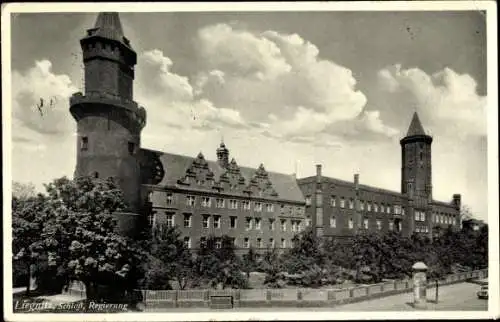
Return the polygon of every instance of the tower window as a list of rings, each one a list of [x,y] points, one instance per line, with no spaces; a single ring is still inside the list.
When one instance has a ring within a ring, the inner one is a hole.
[[[81,140],[81,151],[87,151],[88,149],[88,137],[82,137]]]
[[[135,145],[134,143],[129,141],[128,144],[128,151],[130,155],[133,155],[135,152]]]
[[[423,157],[423,152],[420,152],[420,161],[422,161]]]

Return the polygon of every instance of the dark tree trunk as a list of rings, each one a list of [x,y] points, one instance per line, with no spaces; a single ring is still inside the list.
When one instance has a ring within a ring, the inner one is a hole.
[[[83,281],[84,285],[85,285],[86,297],[87,301],[98,301],[97,290],[95,286],[94,283],[93,283],[89,281]]]

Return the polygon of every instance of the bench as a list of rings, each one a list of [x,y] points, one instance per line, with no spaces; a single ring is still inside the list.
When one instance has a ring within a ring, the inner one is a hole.
[[[233,297],[231,296],[210,296],[210,308],[215,309],[232,309],[233,307]]]

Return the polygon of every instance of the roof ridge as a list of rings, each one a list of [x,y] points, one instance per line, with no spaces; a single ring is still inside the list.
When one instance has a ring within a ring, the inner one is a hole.
[[[175,156],[183,157],[191,159],[196,159],[196,157],[194,157],[182,154],[167,152],[162,151],[153,149],[145,148],[140,148],[145,151],[160,153],[163,154],[167,154]],[[248,165],[242,165],[238,163],[238,167],[241,169],[242,168],[250,169],[255,171],[258,169],[258,165],[257,167],[253,167]],[[271,173],[280,175],[293,176],[293,174],[291,174],[280,172],[274,171],[270,171],[266,169],[267,174]],[[206,162],[217,164],[217,160],[209,159],[210,158],[205,158]]]

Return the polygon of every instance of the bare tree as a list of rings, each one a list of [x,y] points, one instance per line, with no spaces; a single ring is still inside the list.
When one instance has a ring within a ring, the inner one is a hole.
[[[459,216],[460,222],[460,228],[462,228],[462,223],[463,221],[473,219],[474,217],[471,210],[469,206],[465,205],[463,205],[460,210],[460,218]]]
[[[13,181],[12,184],[12,196],[17,198],[20,199],[25,199],[30,197],[34,197],[36,194],[36,192],[34,184],[30,182],[31,183],[23,183],[15,181]]]

